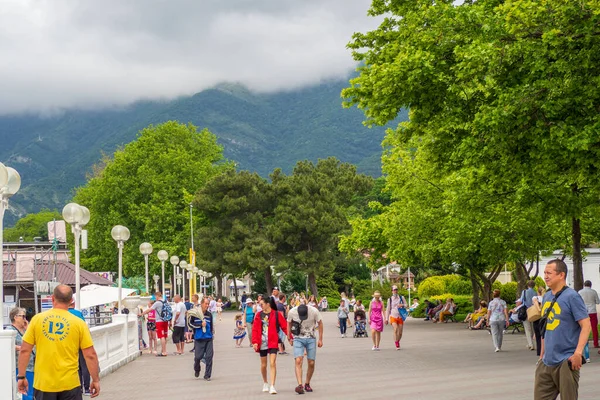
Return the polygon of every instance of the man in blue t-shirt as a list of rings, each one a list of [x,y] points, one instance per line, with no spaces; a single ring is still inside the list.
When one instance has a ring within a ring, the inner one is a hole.
[[[562,260],[557,259],[549,261],[544,270],[544,279],[550,290],[543,298],[542,317],[547,315],[545,331],[542,327],[542,347],[535,373],[534,400],[555,399],[560,394],[562,399],[577,399],[580,370],[583,362],[583,351],[591,331],[590,322],[585,305],[580,295],[574,290],[566,286],[567,266]],[[553,299],[557,300],[552,304]]]

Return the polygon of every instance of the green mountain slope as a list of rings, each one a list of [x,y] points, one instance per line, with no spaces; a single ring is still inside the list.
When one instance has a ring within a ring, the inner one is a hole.
[[[85,183],[86,175],[103,154],[111,154],[117,148],[135,139],[137,132],[145,126],[171,120],[192,123],[200,128],[208,127],[218,137],[225,150],[226,157],[237,162],[240,168],[255,171],[266,177],[274,168],[280,167],[287,172],[301,159],[315,160],[331,156],[358,165],[359,171],[376,176],[380,174],[381,141],[385,131],[381,128],[368,129],[362,125],[363,115],[358,109],[342,109],[340,93],[346,82],[338,81],[294,91],[271,94],[255,94],[238,85],[224,84],[189,97],[184,97],[168,102],[139,102],[125,108],[99,111],[69,111],[57,116],[46,117],[27,115],[0,117],[0,161],[12,166],[21,173],[23,184],[22,189],[11,201],[12,210],[6,216],[8,226],[21,214],[38,211],[43,208],[60,209],[71,198],[74,188]]]

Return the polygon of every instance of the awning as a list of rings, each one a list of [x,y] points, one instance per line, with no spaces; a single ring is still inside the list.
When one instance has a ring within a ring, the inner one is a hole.
[[[118,301],[118,287],[113,287],[103,286],[92,284],[81,288],[80,297],[80,309],[83,309],[99,305],[109,304]],[[134,289],[122,288],[122,297],[124,298],[130,294],[135,292],[138,290]]]
[[[244,282],[237,280],[236,281],[237,287],[238,289],[243,288],[241,289],[246,288],[246,286]],[[233,281],[231,281],[230,286],[230,288],[234,289],[234,285]]]

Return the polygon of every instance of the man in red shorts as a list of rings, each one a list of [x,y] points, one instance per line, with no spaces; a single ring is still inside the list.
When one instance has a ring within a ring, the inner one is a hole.
[[[169,326],[169,322],[162,319],[161,316],[163,305],[164,304],[162,294],[159,290],[155,294],[156,300],[152,306],[152,307],[144,311],[143,315],[148,314],[153,308],[156,312],[156,330],[157,336],[160,341],[161,345],[161,353],[157,354],[157,357],[162,357],[167,356],[167,352],[166,348]]]
[[[398,310],[399,307],[406,307],[406,301],[404,297],[398,294],[398,288],[395,284],[392,288],[392,296],[388,299],[386,313],[387,318],[385,322],[386,326],[388,322],[391,324],[394,330],[394,336],[395,346],[397,350],[400,350],[400,341],[402,337],[403,329],[403,320]]]

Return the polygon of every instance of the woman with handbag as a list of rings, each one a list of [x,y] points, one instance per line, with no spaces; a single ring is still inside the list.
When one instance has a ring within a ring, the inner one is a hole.
[[[540,356],[541,352],[541,335],[540,322],[540,318],[538,318],[532,322],[533,328],[536,343],[536,347],[537,356]],[[541,317],[541,308],[543,301],[543,297],[545,293],[545,289],[542,287],[538,287],[537,292],[537,296],[533,297],[533,303],[532,307],[536,307],[536,309],[540,310],[540,315]],[[528,317],[529,319],[529,314]]]
[[[394,341],[396,350],[400,350],[400,342],[403,332],[404,321],[408,313],[406,310],[407,303],[404,297],[398,294],[398,287],[395,285],[392,286],[392,296],[388,299],[386,311],[386,317],[385,324],[391,323],[394,331]]]
[[[260,299],[261,311],[256,313],[253,325],[252,340],[253,349],[260,354],[261,366],[261,372],[263,380],[263,392],[268,392],[271,394],[278,394],[275,388],[276,374],[276,362],[279,349],[279,339],[284,340],[287,335],[287,322],[281,313],[277,311],[277,305],[273,297],[269,297]],[[267,357],[269,358],[270,374],[271,383],[267,379]]]

